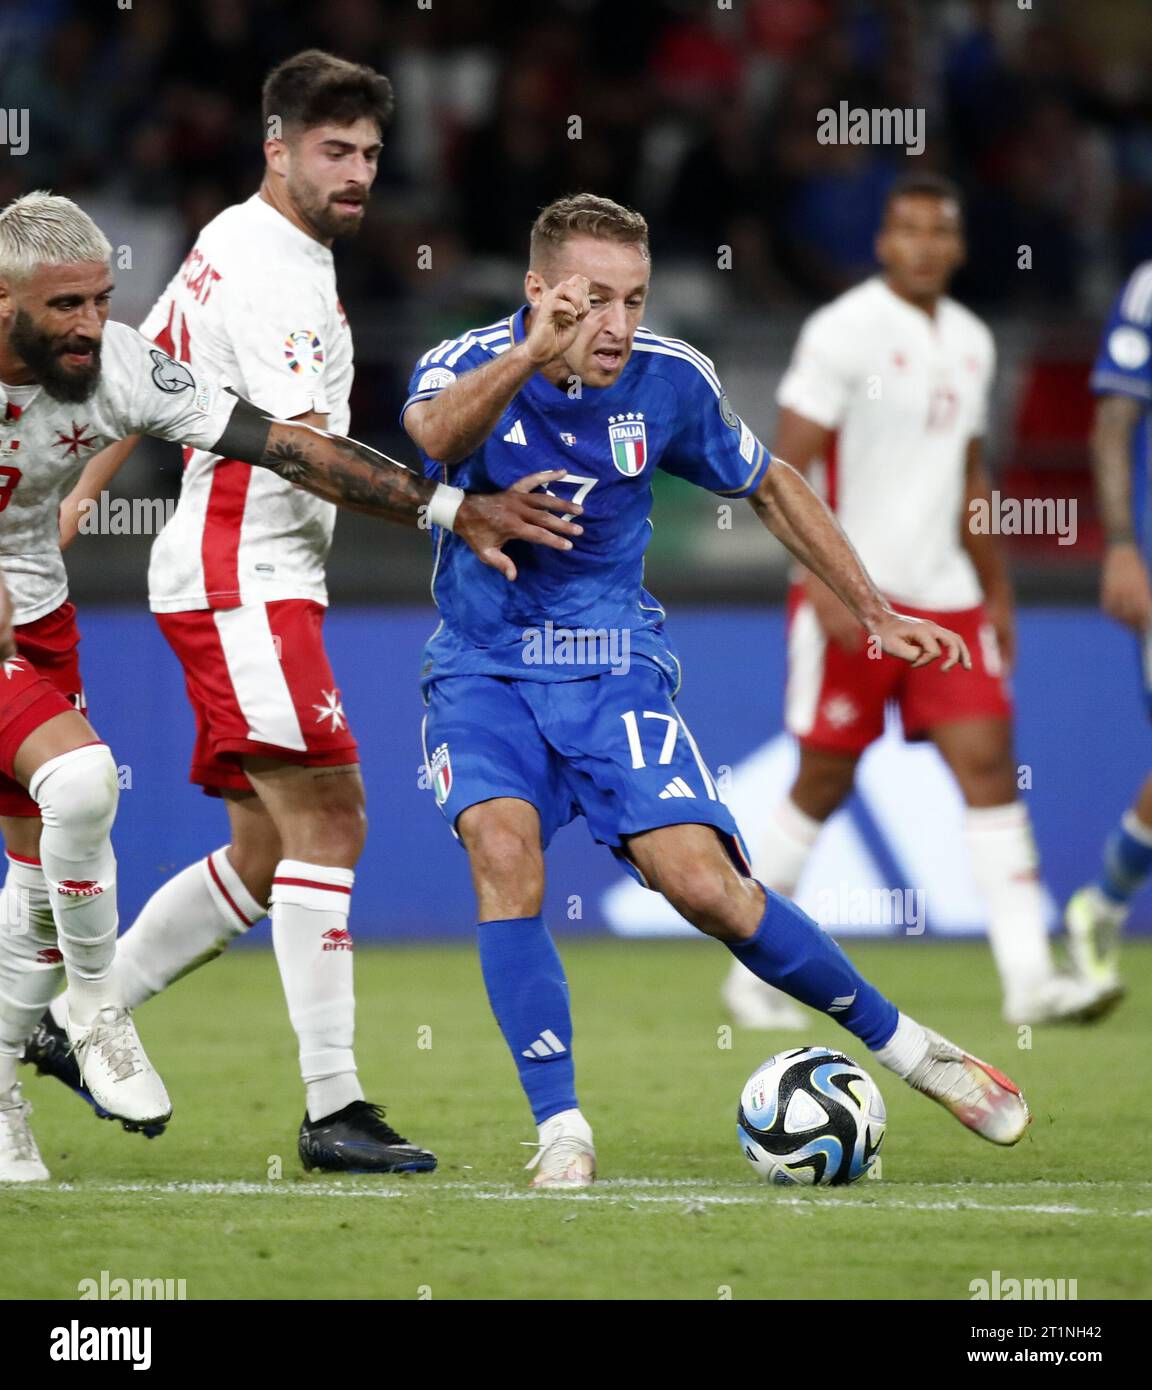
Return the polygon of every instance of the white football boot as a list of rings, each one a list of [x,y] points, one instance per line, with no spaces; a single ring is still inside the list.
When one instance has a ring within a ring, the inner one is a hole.
[[[1009,993],[1005,998],[1003,1017],[1010,1024],[1084,1023],[1096,1021],[1112,1011],[1123,997],[1125,991],[1118,981],[1107,983],[1065,974],[1054,973],[1028,990]]]
[[[1075,892],[1069,900],[1065,910],[1065,924],[1068,934],[1068,947],[1073,964],[1079,976],[1103,987],[1115,988],[1119,986],[1119,957],[1120,937],[1128,912],[1128,906],[1112,902],[1094,885],[1088,885]]]
[[[757,977],[738,960],[733,960],[721,992],[722,1000],[736,1026],[762,1031],[801,1031],[809,1024],[802,1011],[790,997]]]
[[[1029,1109],[1018,1087],[1004,1074],[958,1047],[930,1029],[924,1028],[930,1044],[928,1051],[906,1079],[911,1086],[944,1106],[964,1125],[992,1143],[1008,1146],[1019,1142],[1031,1120]]]
[[[579,1110],[569,1110],[552,1117],[541,1125],[537,1153],[525,1167],[536,1170],[530,1184],[531,1188],[583,1188],[593,1184],[596,1171],[595,1153],[590,1126]]]
[[[0,1183],[47,1181],[51,1175],[42,1160],[28,1122],[32,1109],[31,1104],[22,1100],[21,1087],[17,1083],[8,1091],[0,1094]]]
[[[69,1012],[67,1019],[67,1031],[84,1084],[97,1104],[127,1126],[167,1122],[171,1115],[172,1107],[163,1082],[147,1058],[128,1009],[108,1004],[99,1010],[89,1026],[77,1028]]]

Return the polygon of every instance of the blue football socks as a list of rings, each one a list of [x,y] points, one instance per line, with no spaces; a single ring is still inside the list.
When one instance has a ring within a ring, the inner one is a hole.
[[[728,945],[730,950],[752,973],[805,1004],[831,1016],[873,1049],[883,1047],[895,1034],[899,1010],[863,978],[836,942],[793,902],[767,888],[764,915],[753,938]]]
[[[572,1028],[567,984],[558,952],[540,916],[484,922],[477,927],[480,963],[490,1005],[511,1052],[537,1125],[564,1110],[577,1109],[572,1054]]]
[[[1098,885],[1105,897],[1117,904],[1125,905],[1152,874],[1152,829],[1144,826],[1130,810],[1106,841],[1103,870]]]

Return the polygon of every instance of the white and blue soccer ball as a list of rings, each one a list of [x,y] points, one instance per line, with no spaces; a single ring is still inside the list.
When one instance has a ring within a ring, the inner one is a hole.
[[[738,1139],[746,1158],[761,1179],[773,1185],[845,1185],[865,1177],[875,1165],[886,1128],[886,1110],[878,1088],[867,1073],[848,1056],[818,1045],[790,1049],[766,1059],[743,1087],[738,1114]]]

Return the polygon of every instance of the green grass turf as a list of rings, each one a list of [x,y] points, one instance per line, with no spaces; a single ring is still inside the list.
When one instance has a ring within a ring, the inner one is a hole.
[[[96,1119],[53,1080],[27,1077],[35,1131],[54,1180],[46,1186],[0,1189],[0,1297],[74,1298],[81,1278],[184,1278],[188,1298],[922,1298],[967,1299],[973,1278],[1076,1278],[1080,1298],[1137,1298],[1152,1294],[1152,1136],[1146,1114],[1152,943],[1130,946],[1124,962],[1131,995],[1113,1018],[1091,1029],[1035,1029],[1030,1047],[999,1019],[992,967],[985,947],[914,940],[851,947],[862,969],[909,1011],[1005,1069],[1025,1087],[1036,1119],[1021,1145],[1004,1151],[971,1136],[943,1111],[873,1066],[890,1111],[881,1179],[847,1189],[778,1191],[758,1184],[735,1142],[734,1113],[743,1080],[766,1055],[798,1041],[837,1045],[867,1061],[853,1038],[817,1014],[807,1035],[735,1033],[727,1048],[717,990],[729,957],[709,942],[565,944],[573,995],[581,1101],[596,1130],[601,1182],[587,1193],[528,1193],[522,1168],[534,1130],[484,997],[471,949],[360,949],[357,958],[360,1069],[370,1097],[387,1101],[396,1126],[440,1153],[436,1175],[389,1179],[303,1175],[294,1149],[301,1108],[291,1035],[271,954],[235,951],[139,1011],[140,1030],[174,1097],[177,1115],[167,1136],[150,1142]]]

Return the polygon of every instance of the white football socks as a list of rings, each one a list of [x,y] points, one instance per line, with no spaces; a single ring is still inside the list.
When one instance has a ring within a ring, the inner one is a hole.
[[[544,1148],[562,1136],[574,1136],[591,1145],[593,1141],[592,1129],[578,1107],[560,1112],[538,1125],[539,1142]]]
[[[95,744],[73,749],[42,764],[29,781],[29,793],[39,806],[43,825],[40,853],[68,983],[70,1015],[79,1027],[89,1024],[99,1009],[114,1002],[111,977],[118,921],[116,902],[116,861],[109,838],[118,800],[117,768],[106,745]]]
[[[806,863],[824,824],[801,811],[789,797],[775,806],[753,859],[754,876],[763,884],[788,897],[792,897]]]
[[[966,809],[965,833],[974,878],[988,905],[988,930],[992,952],[1006,997],[1025,994],[1052,976],[1054,967],[1046,928],[1045,900],[1038,869],[1039,862],[1027,808],[1021,800],[1000,807]]]
[[[231,941],[263,918],[269,910],[254,899],[230,862],[224,846],[165,882],[149,899],[134,922],[118,942],[115,967],[116,991],[123,1005],[132,1010],[186,974],[220,955]]]
[[[25,1044],[58,987],[64,973],[48,888],[39,862],[8,856],[7,876],[0,897],[0,1093],[9,1089],[16,1082],[16,1067]]]
[[[920,1062],[929,1048],[929,1038],[923,1026],[901,1012],[898,1016],[896,1029],[892,1037],[883,1047],[871,1050],[876,1059],[902,1079],[906,1079]]]
[[[347,927],[355,871],[285,859],[277,866],[271,896],[273,942],[291,1021],[298,1037],[300,1069],[306,1088],[308,1116],[314,1122],[364,1097],[357,1078],[353,1049],[355,1013],[352,940]]]

